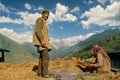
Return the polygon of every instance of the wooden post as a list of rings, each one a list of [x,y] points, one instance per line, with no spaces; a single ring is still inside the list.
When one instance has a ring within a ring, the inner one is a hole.
[[[1,49],[0,50],[1,53],[0,62],[5,62],[5,59],[4,52],[11,52],[9,50]]]
[[[2,62],[6,61],[4,59],[4,51],[1,52],[2,56],[1,61]]]

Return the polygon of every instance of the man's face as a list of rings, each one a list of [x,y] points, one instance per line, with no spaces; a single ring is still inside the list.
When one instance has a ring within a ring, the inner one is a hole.
[[[43,15],[42,13],[42,18],[45,20],[47,20],[49,16],[49,14],[48,13],[44,13]]]

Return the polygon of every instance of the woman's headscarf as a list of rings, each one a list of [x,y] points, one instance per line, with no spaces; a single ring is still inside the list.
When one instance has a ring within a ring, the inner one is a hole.
[[[92,54],[96,53],[100,53],[106,58],[110,61],[110,59],[106,52],[99,46],[98,45],[94,45],[92,49],[91,48],[91,53],[94,53]]]

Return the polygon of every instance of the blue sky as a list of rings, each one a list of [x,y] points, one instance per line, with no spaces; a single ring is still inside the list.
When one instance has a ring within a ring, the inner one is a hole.
[[[41,11],[45,9],[49,10],[50,11],[50,15],[48,20],[47,20],[49,31],[49,35],[51,42],[54,47],[59,48],[63,46],[71,46],[79,42],[80,41],[84,40],[97,33],[103,31],[107,29],[120,28],[120,6],[120,1],[118,0],[0,0],[0,33],[18,42],[19,43],[27,42],[31,42],[32,41],[32,37],[33,29],[35,22],[36,19],[41,16]]]

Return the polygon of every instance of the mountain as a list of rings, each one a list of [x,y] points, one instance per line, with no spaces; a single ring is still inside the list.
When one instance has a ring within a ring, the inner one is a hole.
[[[32,56],[36,58],[38,58],[38,55],[37,50],[35,46],[29,42],[24,42],[22,45],[26,51],[29,51]]]
[[[37,55],[35,50],[33,49],[32,45],[24,44],[19,44],[16,42],[8,38],[1,34],[0,35],[0,49],[4,49],[9,51],[11,52],[6,52],[4,53],[5,57],[5,62],[12,63],[17,63],[30,61],[36,59],[36,56],[32,54],[36,54]]]
[[[111,48],[109,47],[107,45],[111,42],[107,42],[110,41],[111,37],[112,39],[118,36],[120,36],[120,29],[113,29],[115,30],[109,29],[111,30],[107,30],[101,33],[96,34],[87,39],[87,40],[80,42],[77,44],[73,46],[69,49],[68,48],[69,51],[65,54],[69,54],[73,55],[73,54],[78,56],[79,58],[80,56],[76,55],[81,53],[81,55],[84,54],[84,51],[90,49],[93,45],[97,44],[102,46],[101,47],[107,46],[108,48],[110,48],[106,50],[109,50]],[[102,43],[102,41],[103,41],[106,40],[106,42]],[[117,45],[119,42],[116,43]],[[101,45],[104,44],[104,46]],[[114,43],[115,45],[115,41]]]
[[[63,54],[66,49],[66,48],[61,49],[63,48],[57,49],[52,46],[52,49],[50,53],[48,54],[50,54],[50,58],[53,60],[57,58],[61,58],[61,57],[66,55]]]
[[[82,41],[75,45],[71,47],[70,47],[67,49],[63,51],[59,51],[55,54],[58,55],[60,55],[56,57],[64,57],[70,55],[74,53],[76,53],[81,50],[87,47],[88,46],[93,45],[100,41],[101,40],[111,38],[109,37],[120,35],[120,29],[108,29],[110,30],[106,30],[103,32],[95,34],[89,38],[83,41]]]

